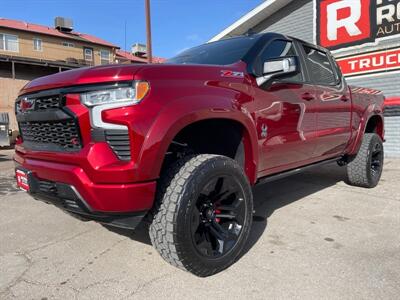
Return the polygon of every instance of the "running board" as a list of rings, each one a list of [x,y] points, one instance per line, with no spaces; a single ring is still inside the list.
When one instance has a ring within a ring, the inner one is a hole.
[[[336,162],[342,158],[343,157],[337,157],[335,158],[326,160],[308,165],[298,168],[287,171],[273,175],[263,177],[257,180],[256,185],[261,184],[262,184],[274,181],[303,172],[323,165],[331,163]]]

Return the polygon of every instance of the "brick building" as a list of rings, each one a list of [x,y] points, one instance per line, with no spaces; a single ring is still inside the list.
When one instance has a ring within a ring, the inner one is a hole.
[[[50,27],[13,20],[0,18],[0,111],[9,112],[11,129],[16,131],[17,127],[13,111],[14,102],[19,90],[29,81],[35,78],[79,67],[96,65],[114,63],[118,46],[91,35],[74,31],[72,27],[72,21],[61,18],[56,18],[54,27]]]

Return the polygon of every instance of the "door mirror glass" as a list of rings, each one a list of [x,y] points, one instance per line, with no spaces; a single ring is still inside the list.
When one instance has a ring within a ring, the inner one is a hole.
[[[259,86],[270,80],[274,78],[282,78],[288,75],[292,75],[299,72],[299,64],[298,57],[292,56],[294,57],[283,57],[274,59],[270,59],[264,62],[263,67],[263,76],[256,79]]]

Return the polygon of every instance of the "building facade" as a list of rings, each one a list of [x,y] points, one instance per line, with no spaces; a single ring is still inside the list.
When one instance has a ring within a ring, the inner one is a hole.
[[[12,20],[0,18],[0,54],[2,58],[9,58],[43,61],[55,64],[62,67],[69,68],[113,63],[115,59],[116,51],[119,47],[97,37],[90,35],[73,31],[72,28],[52,27],[28,23],[21,21]]]
[[[10,127],[17,135],[17,125],[14,114],[14,102],[20,89],[28,82],[33,79],[43,76],[75,68],[105,64],[114,63],[116,58],[116,53],[119,47],[92,35],[77,32],[72,30],[72,22],[68,20],[68,27],[63,27],[64,22],[58,24],[57,21],[65,21],[61,18],[56,18],[55,27],[32,24],[21,21],[0,18],[0,111],[9,113],[10,120]]]
[[[244,34],[250,30],[257,33],[262,32],[276,32],[296,37],[305,41],[323,46],[329,49],[336,58],[349,84],[381,90],[387,98],[400,97],[400,34],[400,0],[267,0],[260,5],[214,37],[211,41]],[[400,135],[398,131],[398,122],[400,122],[400,116],[389,114],[386,123],[387,140],[385,147],[388,156],[400,156]]]
[[[148,63],[148,60],[146,55],[138,55],[135,53],[122,50],[117,50],[116,55],[116,63],[123,64],[133,64],[131,63],[140,64],[144,64]],[[164,63],[166,59],[159,57],[154,57],[153,55],[152,59],[152,63]]]

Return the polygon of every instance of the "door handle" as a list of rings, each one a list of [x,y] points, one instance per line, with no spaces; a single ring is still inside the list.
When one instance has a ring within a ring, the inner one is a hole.
[[[312,94],[308,92],[307,92],[303,94],[302,95],[302,99],[308,101],[314,100],[315,98],[316,97]]]
[[[346,102],[350,100],[346,95],[342,95],[340,98],[341,101]]]

